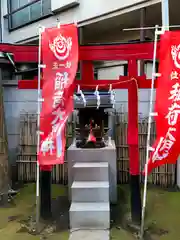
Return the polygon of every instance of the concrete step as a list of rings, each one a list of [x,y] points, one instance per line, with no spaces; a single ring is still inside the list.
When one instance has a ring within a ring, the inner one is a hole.
[[[75,202],[109,202],[109,182],[107,181],[74,181],[71,187],[71,191],[72,201]]]
[[[70,159],[70,162],[92,162],[109,162],[109,164],[116,160],[116,148],[114,140],[112,146],[108,146],[104,148],[81,148],[77,148],[71,145],[67,152],[67,159]]]
[[[69,240],[108,240],[110,239],[110,235],[109,230],[78,230],[80,231],[75,231],[71,233],[70,234]]]
[[[74,177],[73,176],[74,181],[109,181],[109,173],[108,162],[78,162],[73,165],[73,169]]]
[[[107,201],[107,203],[102,202],[94,203],[90,202],[86,203],[83,202],[77,203],[72,202],[69,212],[70,216],[70,227],[72,230],[81,229],[109,229],[110,227],[110,205]]]

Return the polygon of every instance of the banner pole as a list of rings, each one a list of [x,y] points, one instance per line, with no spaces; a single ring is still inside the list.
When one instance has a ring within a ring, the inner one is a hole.
[[[41,100],[42,102],[41,95],[41,39],[42,27],[39,26],[39,39],[38,56],[38,93],[37,118],[37,158],[38,156],[38,155],[40,144],[40,116]],[[38,161],[38,158],[37,160],[37,166],[36,183],[36,228],[38,229],[39,222],[40,216],[39,210],[40,208],[40,202],[39,198],[41,197],[39,195],[40,191],[39,183],[40,175],[40,169]]]
[[[142,215],[141,224],[140,235],[140,239],[143,240],[144,234],[144,230],[145,212],[146,207],[147,189],[148,171],[148,162],[149,158],[150,142],[151,124],[151,122],[153,114],[153,98],[154,84],[156,76],[156,63],[157,45],[158,27],[158,25],[157,24],[155,28],[154,47],[153,59],[152,74],[151,88],[150,101],[149,113],[148,122],[148,132],[147,136],[146,153],[146,157],[145,174],[144,189],[143,196]]]

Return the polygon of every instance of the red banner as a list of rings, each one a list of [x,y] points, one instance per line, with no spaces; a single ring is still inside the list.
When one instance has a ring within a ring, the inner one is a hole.
[[[155,168],[161,165],[168,163],[176,163],[178,156],[180,152],[180,32],[166,32],[161,38],[160,45],[160,61],[159,72],[161,75],[158,79],[158,83],[156,93],[156,99],[155,112],[157,112],[156,122],[157,132],[157,138],[154,144],[153,149],[151,153],[150,158],[148,165],[148,174]]]
[[[38,159],[40,166],[60,164],[64,164],[64,157],[66,141],[65,132],[66,121],[73,110],[73,95],[74,91],[73,86],[73,82],[75,78],[78,64],[78,42],[77,27],[72,24],[67,25],[61,25],[60,28],[54,28],[46,29],[42,34],[42,64],[44,65],[43,74],[42,105],[40,117],[40,128],[41,136],[40,147],[38,155]]]

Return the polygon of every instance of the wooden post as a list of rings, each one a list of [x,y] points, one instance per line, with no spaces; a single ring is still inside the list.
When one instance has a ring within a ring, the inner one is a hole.
[[[52,215],[51,210],[51,171],[45,171],[45,168],[44,170],[40,172],[40,217],[45,220],[50,219]]]

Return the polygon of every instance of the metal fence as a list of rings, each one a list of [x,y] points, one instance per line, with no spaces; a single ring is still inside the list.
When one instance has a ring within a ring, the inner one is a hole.
[[[19,153],[17,157],[17,175],[18,181],[27,182],[34,182],[36,179],[36,129],[37,131],[36,114],[24,114],[20,116],[20,134],[19,149]],[[127,118],[127,114],[118,113],[115,117],[115,137],[117,152],[117,175],[118,183],[128,183],[129,179],[129,159],[127,139],[127,129],[128,123]],[[176,179],[176,165],[169,164],[155,169],[148,179],[149,183],[150,183],[164,187],[174,186]],[[139,120],[139,148],[141,169],[144,168],[145,162],[146,146],[147,132],[147,128],[148,124],[146,119],[142,119],[144,120]],[[65,163],[62,165],[57,165],[53,167],[52,174],[52,182],[55,183],[67,184],[68,179],[67,162],[65,156]],[[67,125],[67,147],[71,144],[72,140],[73,130],[73,125],[71,121]],[[151,144],[155,140],[156,134],[155,124],[153,121],[151,131]]]

